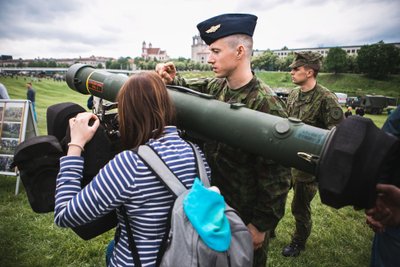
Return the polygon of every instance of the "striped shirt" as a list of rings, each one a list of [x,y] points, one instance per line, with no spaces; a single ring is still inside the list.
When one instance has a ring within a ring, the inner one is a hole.
[[[123,217],[118,209],[121,205],[125,206],[142,265],[143,266],[155,266],[157,253],[166,230],[166,224],[168,213],[173,203],[173,196],[143,162],[133,150],[127,150],[118,154],[110,162],[105,165],[87,186],[81,189],[81,184],[83,168],[83,158],[75,156],[65,156],[60,159],[60,170],[57,179],[55,202],[55,223],[62,227],[73,227],[90,222],[116,209],[121,232],[119,241],[115,246],[110,262],[110,266],[135,266],[129,249],[126,229]],[[181,139],[175,126],[167,126],[164,130],[163,136],[158,139],[151,139],[146,143],[151,146],[164,161],[171,170],[187,188],[191,188],[197,173],[195,157],[192,149],[188,143]],[[206,162],[207,177],[210,177],[210,170]]]

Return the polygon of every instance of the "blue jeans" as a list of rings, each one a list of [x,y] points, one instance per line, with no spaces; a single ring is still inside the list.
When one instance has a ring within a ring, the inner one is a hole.
[[[108,245],[106,251],[106,266],[109,266],[110,260],[113,253],[114,248],[115,244],[115,241],[113,240],[111,240]]]
[[[400,266],[400,227],[392,227],[387,229],[382,233],[377,233],[375,234],[372,247],[370,267],[396,267]]]
[[[32,104],[32,109],[34,117],[35,122],[37,122],[37,116],[35,108],[35,102],[31,102]]]

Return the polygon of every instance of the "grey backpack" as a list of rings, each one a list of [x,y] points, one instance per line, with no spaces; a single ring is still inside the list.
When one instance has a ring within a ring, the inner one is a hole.
[[[189,191],[169,169],[158,155],[148,146],[140,146],[138,152],[140,157],[144,160],[163,182],[177,197],[172,208],[170,216],[170,228],[164,238],[157,260],[156,266],[165,267],[243,267],[252,266],[253,262],[253,247],[252,238],[246,226],[233,208],[226,205],[225,214],[230,224],[232,238],[229,249],[224,252],[218,252],[208,247],[202,240],[188,219],[183,209],[183,199]],[[203,161],[199,152],[195,146],[189,142],[195,153],[199,176],[204,186],[210,187]]]

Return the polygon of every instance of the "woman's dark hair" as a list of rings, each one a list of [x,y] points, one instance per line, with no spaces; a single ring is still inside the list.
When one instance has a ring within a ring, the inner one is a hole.
[[[119,92],[117,97],[118,105],[119,127],[122,143],[125,149],[131,149],[143,144],[151,138],[157,138],[161,136],[165,126],[170,125],[175,125],[175,108],[168,94],[166,87],[164,83],[157,73],[153,72],[142,72],[137,74],[133,74],[124,84]]]

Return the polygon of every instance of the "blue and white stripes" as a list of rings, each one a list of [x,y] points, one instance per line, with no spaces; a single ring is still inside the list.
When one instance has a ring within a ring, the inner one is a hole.
[[[100,170],[87,187],[81,190],[81,183],[83,167],[83,157],[64,156],[60,161],[60,171],[57,179],[55,213],[55,224],[64,227],[73,227],[84,224],[104,215],[120,206],[125,205],[134,237],[143,266],[155,266],[155,262],[160,243],[165,232],[165,227],[168,213],[173,201],[173,196],[148,168],[142,161],[135,152],[128,150],[120,153]],[[179,137],[176,127],[170,125],[164,129],[164,135],[157,140],[151,139],[148,143],[161,157],[174,174],[178,177],[187,188],[191,187],[196,176],[196,165],[193,152],[189,144]],[[116,245],[111,259],[110,266],[135,266],[128,245],[128,241],[123,217],[117,212],[121,232],[120,241]],[[210,169],[206,163],[207,174],[210,178]]]

